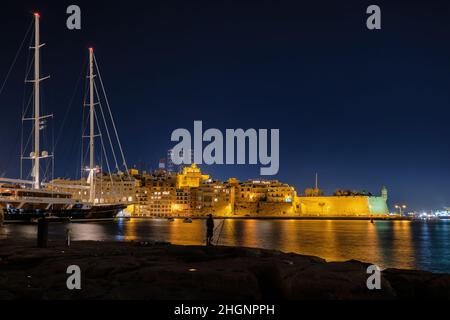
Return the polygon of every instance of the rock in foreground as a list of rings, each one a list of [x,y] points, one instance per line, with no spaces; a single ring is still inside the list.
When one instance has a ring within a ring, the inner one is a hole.
[[[408,299],[421,298],[448,299],[450,295],[450,275],[442,275],[419,271],[389,269],[382,272],[381,290],[368,290],[366,285],[368,264],[356,261],[338,262],[327,262],[320,258],[260,249],[225,247],[180,246],[167,244],[115,243],[83,241],[73,242],[70,248],[50,242],[47,249],[37,249],[32,242],[2,240],[0,244],[0,299],[199,299],[357,299]],[[66,286],[67,277],[66,270],[69,265],[79,265],[82,273],[82,290],[68,290]]]

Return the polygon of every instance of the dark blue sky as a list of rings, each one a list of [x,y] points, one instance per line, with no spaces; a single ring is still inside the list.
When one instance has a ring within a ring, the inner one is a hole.
[[[315,171],[319,173],[319,185],[329,194],[339,187],[378,192],[383,184],[389,189],[390,203],[405,203],[417,210],[450,206],[450,151],[448,146],[450,106],[450,5],[445,1],[130,1],[116,3],[112,1],[65,1],[19,2],[2,6],[0,66],[0,80],[4,78],[16,51],[31,20],[31,12],[37,8],[42,14],[42,40],[47,43],[43,50],[43,73],[53,77],[44,84],[44,106],[55,114],[55,133],[63,122],[65,127],[56,151],[56,176],[73,176],[78,170],[83,84],[74,89],[87,57],[87,47],[94,46],[129,164],[155,167],[171,145],[170,134],[176,128],[192,128],[194,120],[203,120],[204,128],[279,128],[281,143],[279,179],[295,185],[299,191],[313,184]],[[0,173],[7,172],[7,176],[18,176],[19,132],[26,54],[22,54],[0,98]],[[259,166],[212,166],[203,168],[207,173],[222,179],[233,176],[243,179],[259,177]],[[66,6],[77,3],[82,9],[82,31],[70,31],[65,28]],[[365,28],[366,7],[376,3],[382,8],[382,30],[370,31]],[[74,91],[75,97],[65,122],[63,121]]]

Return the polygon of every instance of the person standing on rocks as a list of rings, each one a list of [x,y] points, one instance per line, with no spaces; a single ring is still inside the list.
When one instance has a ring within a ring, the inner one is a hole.
[[[206,245],[208,246],[212,245],[212,240],[214,232],[214,222],[212,214],[209,214],[207,219],[206,222],[207,233],[206,234]]]

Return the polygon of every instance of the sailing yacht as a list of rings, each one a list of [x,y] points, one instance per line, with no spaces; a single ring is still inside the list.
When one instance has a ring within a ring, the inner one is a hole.
[[[40,83],[49,77],[41,78],[40,69],[40,49],[45,44],[40,43],[39,13],[34,13],[34,46],[29,49],[34,49],[34,79],[26,81],[33,83],[34,104],[33,117],[26,119],[33,121],[33,150],[26,159],[32,160],[32,180],[0,178],[0,213],[3,217],[4,222],[17,222],[32,221],[44,216],[75,221],[111,220],[128,205],[132,199],[125,199],[125,201],[117,201],[99,202],[95,197],[95,191],[98,169],[94,161],[94,141],[95,135],[94,116],[94,109],[96,104],[94,100],[94,58],[93,49],[89,47],[89,89],[90,99],[89,103],[90,129],[90,155],[89,176],[86,183],[66,183],[59,185],[53,181],[46,183],[40,180],[40,160],[54,156],[46,151],[42,150],[40,145],[41,131],[46,118],[52,115],[42,115],[40,111]],[[75,195],[89,194],[89,199],[84,199]]]

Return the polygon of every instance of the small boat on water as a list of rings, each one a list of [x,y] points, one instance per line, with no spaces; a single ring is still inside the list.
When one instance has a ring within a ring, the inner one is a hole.
[[[172,217],[168,217],[170,218],[166,219],[170,222],[174,222],[176,220]]]
[[[192,219],[190,218],[186,218],[182,221],[185,223],[192,223]]]

